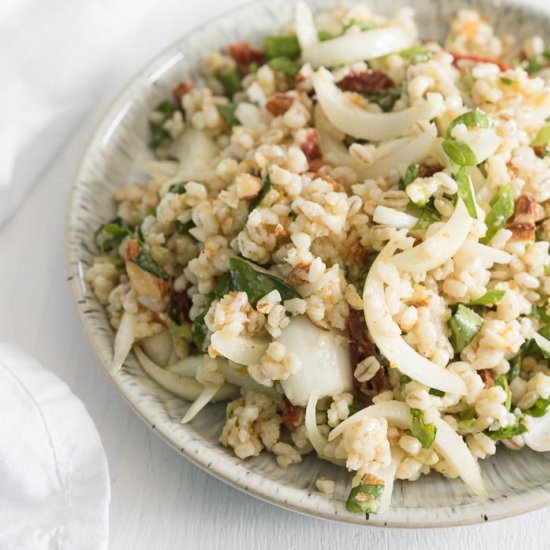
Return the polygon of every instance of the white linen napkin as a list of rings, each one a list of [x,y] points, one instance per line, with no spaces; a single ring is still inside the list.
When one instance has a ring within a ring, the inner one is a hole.
[[[0,548],[7,550],[97,550],[107,549],[110,488],[107,461],[102,444],[94,424],[82,403],[61,380],[20,349],[10,344],[0,343]]]

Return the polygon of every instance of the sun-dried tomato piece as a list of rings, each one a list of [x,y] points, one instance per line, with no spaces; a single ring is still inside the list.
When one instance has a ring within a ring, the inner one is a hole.
[[[275,116],[279,116],[285,113],[291,106],[295,99],[284,93],[276,93],[269,98],[266,103],[266,109]]]
[[[444,167],[440,165],[436,164],[434,165],[430,165],[420,164],[418,168],[418,177],[425,178],[430,177],[444,169]]]
[[[394,81],[383,70],[370,70],[363,72],[352,72],[335,84],[343,91],[364,92],[378,92],[393,88],[395,85]]]
[[[453,65],[457,66],[460,61],[471,61],[477,63],[491,63],[497,65],[501,71],[505,71],[512,68],[505,63],[499,60],[493,58],[472,54],[463,53],[455,52],[450,52],[453,57]]]
[[[228,50],[229,55],[235,60],[239,68],[242,73],[247,73],[251,64],[254,63],[261,65],[265,63],[265,57],[262,50],[254,47],[249,42],[237,42],[229,45]]]
[[[318,140],[318,134],[317,129],[311,128],[306,131],[306,136],[305,140],[301,143],[301,149],[305,155],[309,163],[316,160],[320,159],[322,155],[319,147]]]
[[[495,384],[494,380],[491,375],[489,369],[483,369],[479,371],[479,374],[487,388],[493,387]]]
[[[367,340],[365,333],[366,326],[362,312],[355,310],[351,310],[345,322],[345,326],[349,342],[350,362],[353,373],[358,364],[367,357],[376,356],[376,350],[374,344]],[[382,384],[383,382],[384,369],[382,366],[378,372],[382,372]],[[374,377],[367,383],[373,387]]]
[[[178,292],[174,292],[173,297],[174,302],[179,312],[182,319],[187,322],[191,322],[190,314],[190,310],[192,306],[192,301],[190,297],[187,292],[187,289]]]
[[[288,399],[284,398],[283,403],[283,408],[281,417],[283,422],[287,424],[296,425],[300,420],[302,412],[302,408],[298,406],[292,405]]]
[[[193,89],[193,84],[188,81],[184,80],[179,82],[177,86],[173,89],[172,94],[175,101],[178,107],[181,107],[181,102],[183,97]]]

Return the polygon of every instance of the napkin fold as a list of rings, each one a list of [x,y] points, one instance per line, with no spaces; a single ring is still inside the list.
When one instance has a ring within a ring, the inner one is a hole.
[[[10,344],[0,343],[0,402],[3,406],[0,418],[0,547],[4,550],[99,550],[108,548],[108,512],[110,497],[110,487],[107,461],[101,441],[93,422],[81,401],[72,393],[67,385],[22,350]]]

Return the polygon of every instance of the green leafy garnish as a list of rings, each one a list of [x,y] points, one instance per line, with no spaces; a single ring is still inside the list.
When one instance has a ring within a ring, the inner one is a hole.
[[[517,83],[517,81],[513,79],[506,77],[500,77],[500,80],[503,84],[508,85],[513,85]]]
[[[520,375],[522,366],[523,359],[523,355],[520,351],[511,361],[511,366],[510,370],[508,374],[508,378],[510,382],[515,378]]]
[[[538,305],[533,305],[530,313],[529,317],[536,320],[545,325],[550,323],[550,317],[546,311],[546,305],[536,306]]]
[[[242,90],[242,78],[236,66],[234,68],[218,73],[217,77],[224,89],[225,94],[229,97],[231,97],[237,92]]]
[[[195,223],[191,220],[190,220],[186,222],[182,222],[178,220],[176,220],[177,228],[177,232],[180,234],[184,235],[189,234],[190,229],[196,227]]]
[[[324,41],[329,40],[333,38],[333,34],[331,32],[324,30],[319,30],[317,33],[319,41]]]
[[[494,383],[504,389],[506,393],[506,400],[504,404],[508,413],[511,408],[511,403],[512,395],[508,383],[507,379],[505,375],[499,375],[496,379]]]
[[[232,280],[230,272],[226,272],[221,276],[213,290],[213,294],[215,298],[220,299],[233,290]]]
[[[248,65],[248,69],[247,70],[248,74],[255,74],[257,71],[259,67],[257,62],[253,61]]]
[[[430,448],[435,439],[437,431],[435,424],[431,423],[425,423],[423,411],[415,408],[411,408],[412,424],[412,433],[425,449]]]
[[[545,415],[550,404],[550,399],[538,398],[535,403],[531,408],[524,411],[524,414],[537,418],[541,417]]]
[[[527,430],[526,426],[520,421],[519,417],[515,424],[510,426],[498,428],[497,430],[484,432],[494,441],[498,441],[510,439],[518,435],[524,434]]]
[[[498,304],[499,302],[505,294],[505,290],[490,289],[484,294],[480,297],[474,300],[467,305],[471,306],[490,306]]]
[[[537,56],[532,56],[534,57],[530,58],[524,70],[530,75],[541,70],[542,66]]]
[[[429,392],[427,392],[431,395],[439,397],[443,397],[445,394],[445,392],[434,388],[430,388]]]
[[[420,212],[420,216],[418,221],[412,229],[413,230],[422,230],[428,228],[432,223],[442,220],[439,213],[433,204],[433,201],[431,201],[421,208]]]
[[[144,246],[141,246],[139,255],[135,259],[129,260],[136,265],[141,269],[154,275],[164,280],[168,280],[169,276],[146,250]]]
[[[301,297],[297,290],[290,286],[282,279],[268,272],[262,270],[250,263],[239,258],[234,257],[230,259],[229,266],[233,290],[246,292],[250,303],[255,306],[258,300],[273,290],[278,290],[283,301]]]
[[[472,182],[470,177],[463,166],[461,166],[455,175],[455,179],[457,183],[458,195],[463,201],[471,217],[477,220],[477,213]]]
[[[266,57],[269,60],[279,57],[284,57],[292,59],[296,59],[300,57],[301,51],[297,37],[294,35],[281,35],[277,36],[269,36],[265,38],[263,51]]]
[[[361,296],[363,295],[364,285],[368,274],[375,260],[378,255],[378,252],[371,252],[366,255],[364,264],[362,269],[357,280],[354,284],[358,291]]]
[[[398,186],[400,190],[405,190],[407,186],[414,182],[418,176],[418,172],[419,164],[412,164],[408,166],[404,175],[399,181]]]
[[[357,26],[362,32],[370,31],[378,27],[378,24],[374,21],[359,22],[356,18],[352,17],[349,21],[344,24],[342,28],[344,32],[353,26]]]
[[[292,79],[294,79],[301,68],[301,64],[299,60],[295,60],[288,57],[283,56],[279,56],[272,59],[268,62],[269,67],[275,71],[279,72]]]
[[[99,250],[103,253],[108,253],[118,247],[124,238],[132,233],[133,227],[131,226],[120,217],[117,217],[101,225],[95,232],[95,241]]]
[[[405,59],[409,60],[410,63],[414,65],[415,64],[425,62],[429,60],[429,53],[427,49],[421,45],[415,45],[408,49],[399,52],[399,55]]]
[[[473,166],[477,165],[477,159],[471,148],[464,142],[453,139],[445,139],[442,143],[442,147],[445,153],[453,163],[459,166]]]
[[[236,115],[236,110],[239,104],[235,102],[231,102],[224,105],[218,105],[218,110],[224,121],[229,127],[236,126],[242,125]]]
[[[259,193],[250,203],[249,207],[249,211],[253,210],[260,205],[262,201],[271,188],[271,181],[269,175],[267,175],[264,180],[261,189]]]
[[[480,330],[483,324],[483,319],[476,312],[460,303],[456,311],[449,321],[449,325],[451,332],[451,342],[456,353],[459,353],[470,343]]]
[[[368,91],[361,91],[360,94],[366,98],[369,102],[377,104],[385,113],[392,110],[396,102],[401,96],[401,90],[396,88],[390,89],[378,92]]]
[[[412,378],[407,375],[401,375],[400,380],[400,385],[403,386],[411,382],[412,380]]]
[[[372,476],[365,476],[359,485],[351,489],[346,504],[347,510],[354,513],[374,513],[378,508],[380,499],[384,489],[384,482],[381,480]]]
[[[468,128],[478,127],[479,128],[493,128],[493,121],[484,113],[477,109],[466,112],[454,119],[449,125],[447,129],[447,138],[452,138],[452,129],[459,124],[464,124]]]
[[[171,185],[168,190],[169,193],[178,194],[184,194],[186,190],[185,185],[186,187],[186,182],[180,182]]]
[[[471,427],[475,419],[476,413],[474,407],[463,410],[465,411],[460,412],[460,419],[458,423],[459,428],[466,429]]]
[[[482,240],[483,243],[487,244],[494,236],[498,231],[514,213],[514,202],[512,190],[510,185],[504,185],[491,202],[491,209],[487,215],[485,221],[487,228],[487,234]]]
[[[210,302],[202,313],[197,316],[194,320],[191,327],[192,342],[193,342],[199,351],[205,351],[205,345],[206,339],[208,332],[208,328],[206,327],[205,320],[206,315],[211,304]]]
[[[546,124],[546,125],[539,129],[535,137],[531,143],[531,146],[541,146],[546,145],[550,143],[550,124]]]
[[[190,343],[193,341],[192,329],[192,325],[189,323],[185,323],[178,326],[174,326],[170,328],[170,333],[177,338],[181,338]]]
[[[178,108],[174,104],[169,101],[163,101],[157,105],[153,111],[159,115],[154,121],[149,121],[151,136],[149,144],[151,148],[156,149],[166,142],[171,140],[171,134],[164,128],[164,124],[171,118]]]

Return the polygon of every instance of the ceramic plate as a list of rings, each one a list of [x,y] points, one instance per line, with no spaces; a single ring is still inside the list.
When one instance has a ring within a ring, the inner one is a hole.
[[[431,474],[413,482],[397,482],[394,491],[391,510],[382,515],[355,515],[347,512],[344,505],[349,489],[350,473],[309,455],[300,464],[284,469],[278,467],[273,456],[267,454],[242,462],[217,442],[224,417],[224,405],[210,405],[189,425],[179,424],[188,404],[170,395],[145,376],[131,356],[122,371],[113,376],[109,375],[108,366],[112,359],[113,333],[103,308],[94,297],[84,280],[84,273],[94,255],[94,231],[104,220],[114,216],[113,190],[124,182],[140,180],[140,167],[149,154],[147,147],[147,115],[159,101],[168,97],[175,84],[184,78],[199,83],[198,63],[210,52],[238,40],[260,42],[264,36],[292,20],[294,1],[264,0],[242,7],[206,23],[185,36],[155,59],[129,84],[107,113],[86,150],[69,205],[67,235],[67,262],[72,291],[83,329],[102,367],[131,407],[160,437],[188,459],[218,478],[241,490],[277,505],[313,516],[355,524],[400,527],[430,527],[471,524],[515,515],[550,504],[550,453],[538,454],[525,449],[516,454],[501,447],[496,456],[482,462],[482,471],[490,498],[484,501],[469,496],[463,483]],[[501,32],[513,33],[519,41],[532,34],[548,35],[549,16],[526,7],[482,1],[370,0],[368,4],[374,12],[388,13],[403,5],[412,5],[415,9],[420,31],[424,38],[443,38],[449,16],[460,7],[469,6],[479,9]],[[335,496],[331,499],[315,491],[315,481],[321,475],[337,480]],[[335,0],[312,1],[315,10],[326,9],[342,3]]]

